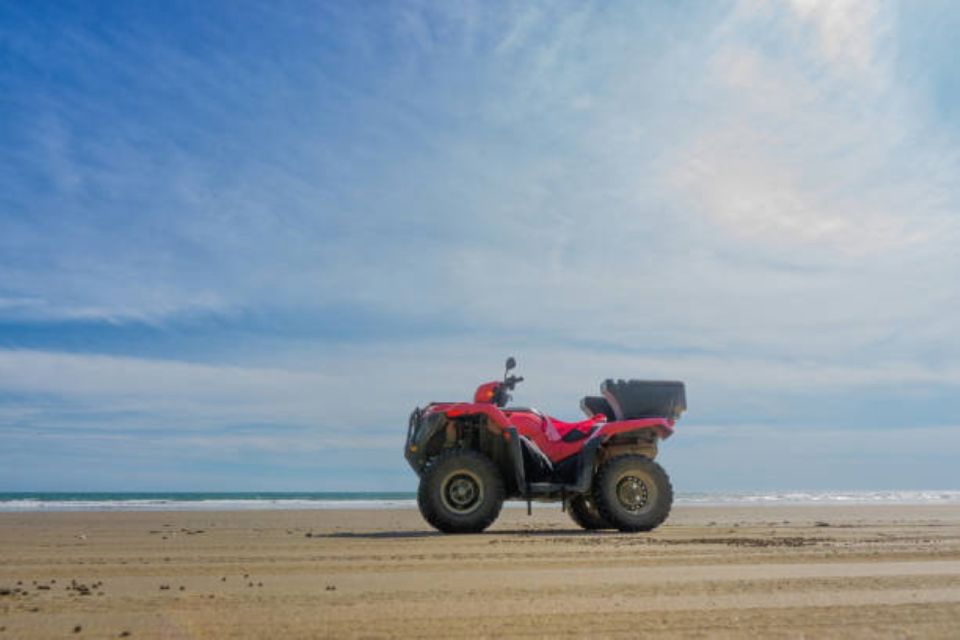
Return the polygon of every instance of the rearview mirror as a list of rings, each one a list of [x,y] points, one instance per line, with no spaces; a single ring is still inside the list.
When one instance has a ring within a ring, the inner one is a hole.
[[[509,357],[507,358],[505,368],[506,366],[506,371],[510,371],[516,367],[516,361],[513,357]]]

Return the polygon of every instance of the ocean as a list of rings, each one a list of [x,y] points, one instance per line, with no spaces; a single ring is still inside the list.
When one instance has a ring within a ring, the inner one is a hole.
[[[220,493],[201,492],[79,493],[9,492],[0,494],[0,512],[111,511],[169,511],[313,509],[375,509],[416,508],[416,495],[412,492],[242,492]],[[674,504],[683,505],[760,505],[879,504],[893,505],[908,504],[960,505],[960,490],[929,490],[925,491],[788,491],[732,492],[678,492]],[[510,502],[507,506],[521,506],[520,502]]]

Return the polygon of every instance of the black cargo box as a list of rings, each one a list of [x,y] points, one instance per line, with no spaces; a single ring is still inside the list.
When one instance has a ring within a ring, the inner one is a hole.
[[[614,380],[608,378],[601,386],[602,395],[606,398],[618,420],[658,417],[677,419],[686,409],[685,387],[683,382],[671,381]]]

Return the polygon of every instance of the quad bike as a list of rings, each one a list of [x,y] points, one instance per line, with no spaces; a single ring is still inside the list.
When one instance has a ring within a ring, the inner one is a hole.
[[[606,380],[601,386],[601,396],[586,396],[580,404],[588,419],[570,423],[553,419],[532,408],[507,407],[512,391],[524,378],[510,375],[517,362],[509,357],[503,380],[479,385],[471,402],[435,402],[414,410],[410,417],[404,455],[420,479],[417,502],[425,520],[443,533],[483,532],[497,517],[505,498],[526,500],[529,515],[531,501],[560,501],[576,523],[585,529],[616,529],[629,532],[653,530],[667,518],[674,497],[667,473],[655,461],[659,440],[670,437],[676,420],[687,407],[683,382]]]

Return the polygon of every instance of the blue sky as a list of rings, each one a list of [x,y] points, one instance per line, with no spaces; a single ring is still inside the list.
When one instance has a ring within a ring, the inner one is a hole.
[[[960,10],[951,2],[744,1],[675,3],[287,2],[5,2],[0,14],[0,490],[406,490],[416,485],[400,454],[406,418],[412,407],[432,399],[467,398],[476,384],[499,374],[505,355],[516,355],[526,380],[516,399],[570,420],[580,398],[609,376],[687,380],[690,409],[661,455],[679,490],[960,488],[960,342],[955,335],[960,313],[960,70],[957,66]]]

